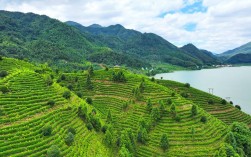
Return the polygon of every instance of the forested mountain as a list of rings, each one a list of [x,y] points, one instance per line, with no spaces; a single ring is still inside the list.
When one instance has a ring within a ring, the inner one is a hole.
[[[251,54],[244,54],[240,53],[242,54],[237,54],[231,57],[227,60],[226,59],[226,63],[235,64],[240,64],[251,63]]]
[[[67,24],[72,26],[80,30],[86,36],[89,41],[91,41],[100,46],[104,46],[109,47],[117,52],[123,54],[127,54],[134,57],[139,58],[145,61],[155,62],[158,61],[165,63],[168,63],[185,67],[192,67],[198,65],[202,65],[203,63],[199,57],[195,57],[191,55],[184,53],[178,48],[174,45],[157,35],[152,33],[141,33],[137,31],[129,29],[125,29],[122,25],[116,24],[118,25],[112,25],[107,27],[103,27],[97,24],[92,25],[87,27],[81,25],[75,22],[69,21],[68,20]]]
[[[180,48],[182,50],[186,53],[190,55],[195,58],[199,59],[201,61],[201,65],[207,64],[206,65],[218,64],[220,63],[218,59],[210,52],[206,50],[200,50],[192,44],[187,44]]]
[[[59,21],[48,17],[43,15],[42,16],[31,13],[26,14],[18,12],[14,12],[0,11],[0,55],[22,59],[26,58],[34,62],[42,63],[46,62],[55,67],[64,68],[77,69],[81,69],[85,68],[86,61],[88,58],[92,61],[96,61],[92,56],[100,56],[100,53],[107,53],[111,54],[117,59],[114,64],[124,65],[134,67],[138,67],[151,66],[147,63],[144,63],[136,58],[132,58],[126,55],[121,55],[106,47],[101,47],[97,46],[86,39],[84,35],[77,30],[72,27],[65,24]],[[107,64],[112,62],[114,58],[108,59],[104,58],[97,61],[103,62]]]

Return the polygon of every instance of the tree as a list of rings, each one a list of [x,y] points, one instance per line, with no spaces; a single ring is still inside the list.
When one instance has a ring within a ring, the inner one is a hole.
[[[160,119],[160,112],[158,108],[153,108],[151,112],[151,119],[153,123],[154,126]]]
[[[198,113],[197,106],[196,105],[192,105],[191,112],[191,114],[193,117],[197,115]]]
[[[6,86],[5,86],[0,86],[0,91],[4,94],[10,91],[9,90]]]
[[[194,139],[195,132],[195,128],[192,126],[191,130],[192,138]]]
[[[146,105],[146,109],[149,113],[150,111],[151,113],[152,107],[151,99],[148,99],[147,106]]]
[[[207,121],[207,117],[206,116],[202,116],[200,121],[204,123],[208,122]]]
[[[172,104],[170,108],[170,113],[173,114],[171,115],[175,117],[176,115],[176,108],[175,104]]]
[[[47,106],[48,104],[51,108],[52,107],[55,105],[55,101],[54,100],[50,100],[47,102]]]
[[[87,97],[86,100],[86,101],[88,104],[92,104],[93,102],[91,97]]]
[[[74,135],[70,132],[69,131],[65,138],[65,142],[69,147],[74,141]]]
[[[109,146],[111,146],[113,141],[113,137],[109,129],[105,132],[105,138],[104,139],[105,143]]]
[[[94,73],[94,70],[92,64],[88,69],[88,73],[91,77]]]
[[[132,156],[129,151],[125,146],[124,144],[120,149],[119,152],[119,157],[132,157]]]
[[[139,86],[140,93],[143,93],[145,89],[145,83],[146,82],[142,81]]]
[[[66,77],[63,73],[61,76],[61,80],[65,80],[66,78]]]
[[[116,73],[117,72],[113,72],[112,75],[112,80],[115,82],[126,82],[126,79],[124,74],[122,70],[120,70],[120,71]]]
[[[93,84],[92,84],[90,75],[87,75],[86,84],[86,86],[88,90],[92,90],[93,88]]]
[[[190,84],[188,83],[187,82],[184,86],[188,88],[190,88]]]
[[[61,153],[59,149],[56,145],[52,145],[47,151],[47,156],[50,157],[60,157],[61,156],[60,153]]]
[[[160,113],[160,117],[163,117],[166,110],[165,111],[165,107],[163,103],[161,101],[159,108]]]
[[[235,108],[239,109],[240,111],[241,109],[241,107],[239,105],[235,105]]]
[[[0,77],[4,77],[8,75],[8,72],[4,70],[0,72]]]
[[[112,116],[110,111],[109,109],[107,116],[107,120],[106,121],[107,123],[111,123],[112,121]]]
[[[74,136],[76,134],[76,130],[74,128],[70,127],[69,129],[68,127],[68,132],[71,132]]]
[[[128,102],[124,102],[126,103],[123,103],[122,108],[124,111],[128,108],[129,104],[128,106]]]
[[[43,127],[42,130],[42,134],[45,136],[50,136],[52,132],[52,127],[49,125],[47,125]]]
[[[226,105],[227,103],[228,102],[224,99],[222,99],[221,102],[221,104]]]
[[[45,77],[45,81],[47,85],[47,86],[51,86],[53,83],[53,81],[50,75],[46,75]]]
[[[70,84],[66,87],[70,90],[74,89],[72,88],[74,87]]]
[[[71,95],[70,91],[66,91],[63,93],[63,97],[66,99],[68,99],[72,96]]]
[[[233,147],[235,150],[237,147],[237,143],[234,135],[233,132],[228,132],[227,137],[226,135],[225,142],[227,143]]]
[[[171,105],[172,103],[172,99],[168,98],[167,101],[167,105]]]
[[[145,144],[147,142],[148,138],[148,134],[145,128],[141,127],[140,127],[137,133],[137,138],[138,142],[143,143],[141,144]]]
[[[208,104],[212,104],[210,105],[214,104],[214,102],[211,98],[209,101],[208,99]]]
[[[2,55],[1,57],[0,55],[0,61],[4,60],[3,59]]]
[[[165,152],[169,147],[169,143],[168,138],[166,134],[163,134],[160,141],[160,146]]]
[[[133,94],[136,99],[137,100],[141,100],[143,96],[142,97],[142,93],[141,93],[139,88],[137,87],[135,88],[134,88],[132,92],[133,92]]]

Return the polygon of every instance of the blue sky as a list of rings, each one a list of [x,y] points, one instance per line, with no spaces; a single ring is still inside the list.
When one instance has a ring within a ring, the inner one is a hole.
[[[39,14],[44,14],[62,21],[75,21],[85,26],[97,23],[103,26],[107,26],[120,23],[126,28],[133,29],[143,32],[149,32],[156,33],[177,46],[183,46],[184,44],[191,43],[202,49],[206,49],[215,53],[220,53],[234,48],[251,41],[251,1],[245,0],[161,0],[123,0],[119,1],[115,0],[77,0],[73,1],[67,0],[0,0],[0,9],[2,10],[28,12],[33,12]]]

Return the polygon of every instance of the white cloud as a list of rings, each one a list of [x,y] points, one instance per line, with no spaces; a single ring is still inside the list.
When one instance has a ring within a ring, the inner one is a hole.
[[[222,52],[234,48],[250,41],[251,41],[251,1],[243,0],[203,0],[203,6],[208,8],[206,13],[196,12],[192,14],[186,14],[179,11],[187,5],[191,5],[202,0],[147,0],[143,1],[139,0],[123,0],[119,1],[113,0],[80,0],[76,1],[64,0],[36,0],[0,0],[0,9],[12,11],[31,12],[48,15],[49,16],[64,21],[70,20],[78,22],[84,25],[88,25],[96,23],[106,26],[119,23],[123,25],[127,28],[134,29],[144,32],[152,32],[159,35],[178,46],[188,43],[193,43],[200,48],[206,49],[215,52]],[[185,31],[183,26],[189,23],[197,23],[196,31],[192,32]],[[163,18],[157,17],[160,15],[169,12],[174,12],[171,14],[167,14]]]

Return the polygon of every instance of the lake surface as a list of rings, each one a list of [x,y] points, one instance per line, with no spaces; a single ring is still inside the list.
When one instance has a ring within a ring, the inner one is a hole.
[[[155,78],[159,79],[162,77],[166,80],[172,80],[185,83],[189,83],[193,87],[204,91],[209,93],[209,88],[213,88],[213,93],[213,94],[221,97],[229,101],[233,101],[234,105],[240,105],[242,110],[243,111],[251,115],[251,66],[243,66],[239,67],[226,67],[214,69],[207,69],[191,71],[179,71],[171,73],[164,73],[155,75]],[[212,93],[212,89],[210,89],[211,94]]]

